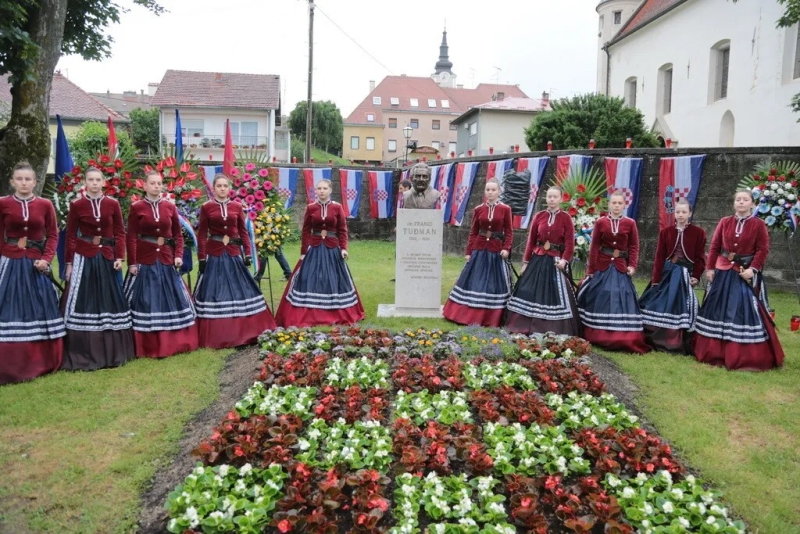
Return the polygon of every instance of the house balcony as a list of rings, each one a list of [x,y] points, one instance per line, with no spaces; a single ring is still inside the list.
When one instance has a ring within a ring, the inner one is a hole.
[[[225,133],[221,134],[195,134],[191,136],[183,136],[182,141],[184,149],[189,149],[201,152],[208,149],[217,150],[225,150]],[[269,145],[269,140],[267,136],[232,135],[233,150],[267,150]],[[174,134],[172,135],[163,135],[167,144],[174,144],[176,138]]]

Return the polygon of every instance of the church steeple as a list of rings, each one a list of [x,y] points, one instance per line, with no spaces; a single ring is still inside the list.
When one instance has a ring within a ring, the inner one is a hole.
[[[445,72],[452,74],[451,70],[453,65],[449,60],[447,38],[446,27],[443,32],[442,43],[441,41],[439,59],[435,66],[435,74],[439,74]]]

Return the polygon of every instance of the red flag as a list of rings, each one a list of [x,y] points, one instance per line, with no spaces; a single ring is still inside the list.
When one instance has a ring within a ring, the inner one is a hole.
[[[108,119],[108,156],[113,159],[116,159],[118,156],[118,146],[116,134],[113,122],[111,117],[109,114]]]
[[[229,119],[226,119],[226,133],[224,154],[223,161],[223,173],[228,176],[232,176],[232,171],[235,167],[234,158],[233,145]]]

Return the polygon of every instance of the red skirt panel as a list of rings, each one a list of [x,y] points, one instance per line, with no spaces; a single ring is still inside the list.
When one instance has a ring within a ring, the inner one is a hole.
[[[255,344],[259,336],[266,330],[272,330],[276,329],[276,324],[268,308],[251,316],[235,318],[223,318],[209,319],[198,317],[196,323],[198,330],[198,342],[200,347],[219,349]]]
[[[651,347],[646,343],[644,332],[613,331],[597,329],[586,326],[584,326],[584,333],[583,337],[594,345],[608,350],[629,352],[633,353],[642,354],[652,351]]]
[[[177,354],[194,351],[199,347],[197,322],[193,325],[179,330],[171,331],[141,332],[134,329],[134,338],[137,357],[163,358]]]
[[[0,343],[0,385],[27,381],[57,370],[61,366],[63,355],[63,337],[57,339],[26,342],[8,342]]]
[[[455,323],[463,325],[479,325],[485,327],[500,327],[502,323],[504,308],[496,309],[476,308],[456,303],[449,298],[444,306],[443,313],[445,318]]]
[[[299,328],[316,326],[339,325],[352,325],[362,320],[365,316],[363,307],[359,299],[358,303],[347,308],[337,309],[326,309],[299,307],[295,306],[285,298],[280,304],[276,318],[279,326],[284,327],[294,326]]]

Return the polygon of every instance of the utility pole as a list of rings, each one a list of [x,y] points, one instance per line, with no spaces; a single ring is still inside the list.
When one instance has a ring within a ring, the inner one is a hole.
[[[309,50],[308,73],[308,85],[307,108],[305,146],[305,163],[310,162],[311,156],[311,142],[312,120],[312,88],[313,66],[313,31],[314,11],[315,5],[313,0],[309,0]]]

